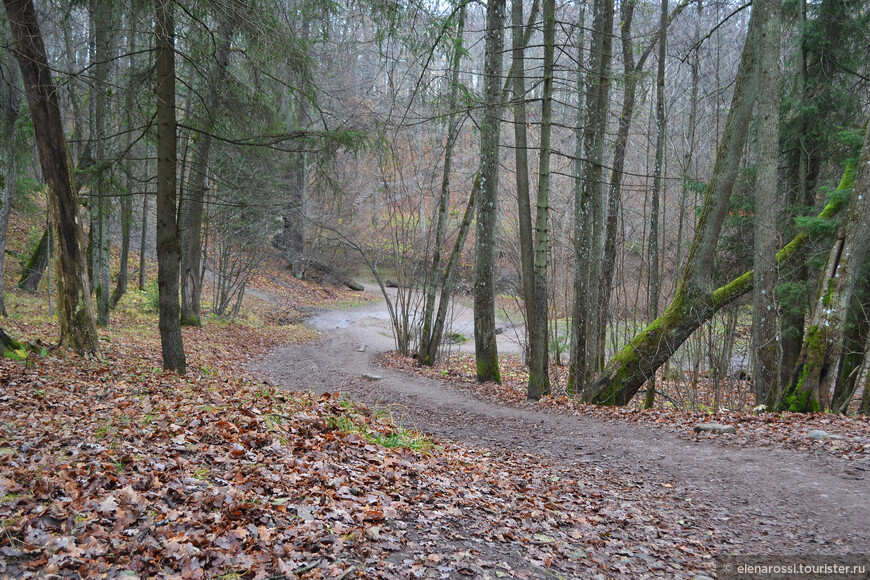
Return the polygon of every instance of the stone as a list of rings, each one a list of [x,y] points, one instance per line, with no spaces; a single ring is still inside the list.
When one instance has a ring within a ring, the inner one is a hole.
[[[377,381],[382,379],[382,377],[378,375],[370,374],[364,374],[363,377],[364,378],[371,381]]]
[[[694,426],[694,431],[698,433],[703,432],[711,432],[715,434],[735,434],[736,430],[734,426],[714,423],[701,423]]]
[[[820,429],[814,429],[806,434],[810,439],[814,439],[817,441],[823,441],[826,439],[835,438],[839,439],[840,437],[836,435],[832,435],[827,432]]]

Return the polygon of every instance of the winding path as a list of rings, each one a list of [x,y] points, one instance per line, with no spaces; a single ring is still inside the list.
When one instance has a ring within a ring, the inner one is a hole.
[[[728,446],[677,438],[671,431],[625,422],[606,422],[586,417],[571,417],[540,410],[512,407],[478,399],[449,383],[375,365],[373,355],[393,348],[385,305],[381,302],[350,309],[324,311],[307,320],[323,337],[311,343],[281,347],[253,365],[254,370],[269,377],[273,383],[292,389],[318,392],[344,392],[355,399],[386,410],[399,423],[467,446],[535,452],[546,461],[562,462],[567,467],[603,469],[647,486],[674,485],[674,497],[703,508],[704,517],[715,518],[717,527],[724,527],[741,553],[805,554],[870,553],[870,466],[865,462],[850,462],[826,455],[765,447]],[[367,380],[364,375],[379,375],[380,380]]]

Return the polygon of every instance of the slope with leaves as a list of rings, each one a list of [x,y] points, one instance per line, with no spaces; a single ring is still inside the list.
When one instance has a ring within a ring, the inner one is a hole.
[[[281,343],[310,338],[310,331],[255,317],[244,323],[212,323],[184,330],[191,370],[186,377],[161,371],[155,321],[142,294],[132,292],[113,316],[113,328],[103,332],[104,360],[81,359],[54,352],[22,362],[0,361],[0,576],[131,577],[238,578],[280,576],[306,578],[503,577],[534,578],[551,575],[632,577],[655,573],[686,577],[710,568],[709,527],[700,511],[687,503],[672,504],[672,490],[648,486],[587,467],[552,464],[531,455],[438,445],[334,396],[291,393],[248,378],[242,369],[245,361]],[[57,333],[40,300],[15,293],[14,306],[23,318],[7,321],[10,331],[25,338],[50,340]]]

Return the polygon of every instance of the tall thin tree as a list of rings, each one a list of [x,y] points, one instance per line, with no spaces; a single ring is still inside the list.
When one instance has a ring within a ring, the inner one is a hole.
[[[757,403],[773,407],[779,396],[779,367],[781,352],[777,314],[776,292],[778,277],[775,259],[779,237],[777,233],[778,211],[782,204],[778,192],[779,125],[780,78],[779,67],[781,16],[781,3],[777,0],[762,3],[754,8],[763,19],[760,28],[761,39],[760,58],[760,80],[757,130],[759,145],[756,184],[755,222],[753,269],[756,273],[753,294],[752,327],[751,331],[752,377]]]
[[[157,202],[156,238],[158,267],[158,297],[159,323],[164,369],[185,373],[186,362],[181,331],[179,297],[180,244],[179,227],[177,217],[177,124],[176,120],[175,33],[174,0],[156,0],[155,29],[157,100]]]
[[[547,328],[548,305],[547,278],[549,234],[549,211],[551,131],[553,108],[554,57],[555,35],[555,0],[544,0],[543,5],[544,35],[544,85],[543,83],[539,175],[535,227],[534,300],[534,304],[530,338],[531,354],[530,359],[527,398],[536,401],[549,391]]]
[[[490,0],[487,5],[486,18],[484,69],[484,118],[480,128],[481,142],[481,194],[477,202],[477,216],[474,279],[474,331],[477,380],[501,382],[496,335],[494,280],[494,267],[496,239],[499,168],[499,142],[500,136],[502,59],[504,42],[503,31],[505,0]]]

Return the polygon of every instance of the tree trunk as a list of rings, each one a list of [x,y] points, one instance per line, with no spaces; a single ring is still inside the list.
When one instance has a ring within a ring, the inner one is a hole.
[[[613,0],[595,0],[593,11],[593,28],[590,49],[590,72],[586,84],[587,104],[583,132],[583,150],[585,154],[579,182],[575,180],[574,241],[575,258],[574,269],[574,293],[572,307],[571,350],[568,383],[568,392],[575,392],[582,389],[585,397],[595,368],[593,347],[590,336],[597,336],[595,316],[596,294],[598,275],[596,263],[595,226],[595,198],[602,195],[601,179],[603,158],[603,142],[607,111],[613,11]]]
[[[23,290],[32,294],[36,293],[41,279],[49,264],[51,244],[51,239],[50,230],[46,229],[40,239],[32,254],[23,267],[21,276],[17,285],[19,289]]]
[[[755,272],[749,271],[695,301],[697,307],[686,308],[684,295],[679,289],[672,303],[662,316],[637,335],[608,364],[610,375],[607,383],[600,379],[597,384],[601,385],[603,394],[607,394],[606,389],[607,384],[623,385],[622,389],[613,387],[609,399],[602,398],[600,404],[623,405],[628,403],[644,381],[643,377],[656,370],[666,361],[687,338],[718,311],[752,290]],[[784,263],[795,258],[809,241],[809,235],[802,231],[776,254],[776,267],[781,268]],[[843,201],[835,199],[828,204],[817,218],[829,219],[835,216],[844,205]],[[855,164],[849,164],[840,183],[839,190],[851,189],[855,173]]]
[[[283,218],[284,226],[283,236],[284,252],[293,276],[300,279],[303,275],[305,239],[305,201],[308,178],[308,163],[306,151],[295,151],[290,154],[288,199],[286,212]],[[307,107],[307,101],[310,85],[305,75],[297,75],[295,81],[300,87],[297,104],[287,123],[294,129],[303,129],[310,123]],[[303,18],[299,35],[303,41],[307,41],[310,34],[310,22]],[[294,28],[300,25],[293,23]]]
[[[205,101],[205,120],[202,132],[197,133],[193,148],[193,161],[190,173],[187,199],[182,199],[181,250],[181,325],[201,326],[201,297],[202,291],[199,274],[202,258],[202,224],[205,194],[208,188],[208,180],[207,173],[212,141],[211,135],[218,115],[219,93],[223,88],[223,83],[228,65],[231,40],[235,26],[233,15],[231,13],[223,17],[219,28],[215,53],[215,67],[211,70]]]
[[[433,360],[442,341],[448,309],[452,295],[454,277],[472,221],[476,204],[476,198],[480,193],[480,178],[479,173],[475,178],[455,243],[443,275],[439,305],[432,332],[432,338],[426,351],[421,351],[421,357]]]
[[[789,173],[793,176],[795,183],[788,207],[801,208],[812,208],[816,203],[819,173],[833,133],[829,128],[835,117],[838,104],[842,102],[837,94],[840,89],[834,81],[838,67],[837,61],[844,50],[849,35],[843,33],[849,28],[843,25],[849,18],[846,3],[841,0],[824,0],[815,7],[817,18],[813,21],[807,21],[807,1],[799,0],[797,8],[799,38],[797,103],[796,112],[791,121],[796,126],[783,128],[783,138],[791,137],[794,141],[788,146],[790,161]],[[791,295],[799,297],[793,304],[781,304],[782,356],[780,379],[780,387],[789,385],[795,371],[803,342],[806,319],[812,304],[802,298],[811,292],[805,289],[812,285],[810,270],[805,263],[806,256],[796,257],[799,264],[789,282],[799,290]]]
[[[867,386],[870,385],[870,365],[868,365],[867,373],[866,373],[864,381],[864,388],[861,401],[859,406],[858,413],[866,416],[870,415],[870,387]]]
[[[528,400],[539,400],[541,396],[549,392],[547,323],[548,307],[547,274],[549,234],[549,206],[551,133],[554,69],[555,20],[555,0],[544,0],[543,7],[544,33],[544,78],[542,104],[539,174],[535,230],[534,305],[530,338],[531,352],[527,396]]]
[[[0,84],[0,151],[0,162],[3,168],[0,196],[0,314],[7,316],[3,294],[2,284],[5,268],[5,249],[17,171],[16,151],[14,145],[14,137],[15,123],[19,113],[21,99],[19,87],[20,77],[18,66],[10,51],[4,49],[0,55],[0,73],[2,77]],[[7,34],[0,34],[3,46],[8,46]]]
[[[459,116],[457,111],[460,67],[463,50],[463,36],[465,21],[465,8],[463,5],[459,11],[452,63],[451,84],[448,102],[449,115],[440,194],[438,202],[438,211],[433,256],[427,282],[418,363],[429,366],[433,365],[440,345],[440,341],[433,345],[433,321],[438,283],[441,278],[442,249],[445,243],[450,196],[450,177],[454,147],[458,134]],[[451,292],[450,288],[441,290]]]
[[[736,81],[734,95],[713,172],[683,275],[672,302],[663,315],[637,336],[610,361],[590,391],[589,400],[599,404],[622,405],[628,403],[643,383],[652,376],[686,338],[721,306],[720,299],[712,289],[712,270],[716,247],[728,204],[738,172],[757,90],[757,54],[758,48],[757,19],[753,14]]]
[[[679,211],[677,243],[677,253],[675,262],[678,268],[682,267],[683,257],[683,246],[684,232],[686,225],[686,207],[691,189],[689,185],[693,175],[693,162],[696,143],[697,116],[698,112],[698,97],[700,73],[700,49],[703,2],[699,0],[697,8],[697,14],[695,20],[694,47],[691,64],[691,88],[689,122],[686,150],[683,161],[681,178],[682,182]]]
[[[865,357],[868,337],[870,332],[870,277],[868,270],[867,262],[861,273],[858,288],[854,294],[848,315],[836,386],[831,405],[832,412],[846,415],[850,403],[858,386],[858,374]]]
[[[496,337],[494,291],[494,268],[497,220],[501,96],[499,81],[502,75],[503,27],[505,0],[491,0],[487,5],[484,76],[484,118],[480,128],[481,140],[481,195],[477,202],[477,217],[474,278],[474,310],[475,326],[474,331],[477,380],[481,382],[490,381],[501,382]]]
[[[450,259],[443,275],[442,287],[438,310],[432,332],[432,336],[427,353],[420,356],[434,358],[441,343],[446,320],[447,310],[451,298],[454,274],[476,209],[477,200],[481,195],[481,177],[486,157],[482,157],[478,171],[475,176],[465,215],[458,234]],[[533,0],[523,37],[523,47],[527,46],[534,30],[533,26],[539,5],[539,0]],[[515,73],[516,63],[514,63],[502,87],[501,98],[494,114],[499,120],[501,115],[501,109],[508,96],[512,78]]]
[[[868,127],[861,156],[858,163],[849,207],[822,272],[811,320],[806,332],[794,376],[779,408],[797,412],[818,412],[826,409],[832,388],[836,385],[838,368],[843,344],[847,315],[860,271],[870,247],[870,127]]]
[[[660,278],[659,263],[659,218],[660,202],[664,188],[663,172],[664,168],[664,151],[666,132],[665,105],[665,63],[667,43],[667,26],[668,0],[661,0],[660,23],[661,35],[659,39],[659,46],[656,83],[656,146],[650,218],[650,230],[648,242],[649,285],[648,304],[648,316],[651,321],[658,318],[659,310]],[[653,407],[655,397],[656,377],[654,372],[648,379],[644,408],[649,409]]]
[[[523,0],[512,0],[512,70],[513,116],[514,124],[516,187],[518,210],[519,243],[523,296],[525,310],[526,328],[531,330],[534,310],[534,255],[528,167],[527,117],[525,103],[525,47],[523,41]]]
[[[614,149],[612,168],[608,199],[604,247],[598,297],[599,322],[596,349],[596,358],[603,360],[605,356],[605,346],[608,315],[612,290],[612,285],[616,262],[616,247],[621,201],[621,190],[629,135],[636,103],[636,90],[644,65],[661,36],[666,30],[659,29],[635,62],[634,55],[632,25],[636,1],[626,1],[621,4],[621,16],[620,29],[624,69],[622,109],[620,115]],[[668,17],[666,27],[683,11],[687,4],[683,2],[675,7]],[[580,152],[576,151],[576,158],[580,158]]]
[[[174,5],[173,0],[156,0],[155,33],[156,43],[157,115],[157,230],[156,240],[158,265],[159,323],[164,369],[185,373],[186,363],[180,324],[179,281],[180,245],[176,203],[177,199],[176,171],[177,167],[177,146],[175,101]]]
[[[585,384],[589,385],[595,376],[604,366],[604,360],[598,356],[598,338],[602,320],[606,318],[606,308],[601,307],[599,292],[605,241],[606,220],[604,198],[604,156],[606,131],[609,114],[614,16],[615,9],[613,0],[607,0],[603,5],[604,12],[603,35],[600,48],[602,52],[600,73],[597,81],[599,86],[595,111],[591,119],[593,124],[594,138],[591,149],[587,147],[586,154],[589,160],[586,166],[588,172],[584,181],[584,188],[588,188],[592,221],[589,232],[591,244],[591,260],[589,264],[588,300],[589,308],[589,317],[586,340],[588,361]]]
[[[582,309],[583,304],[577,300],[579,290],[585,283],[588,277],[582,266],[581,257],[585,245],[576,243],[578,238],[585,240],[585,220],[582,213],[582,201],[583,142],[585,109],[585,89],[586,85],[584,70],[585,59],[586,1],[580,0],[578,5],[577,75],[576,80],[577,108],[574,132],[574,158],[572,163],[574,204],[573,218],[574,222],[574,262],[572,272],[572,284],[574,295],[572,300],[571,325],[569,332],[569,378],[566,390],[569,395],[576,396],[578,392],[576,377],[585,374],[585,357],[578,353],[585,351],[585,346],[579,343],[586,334],[586,324]]]
[[[138,278],[138,287],[140,291],[144,291],[146,284],[146,262],[147,240],[148,214],[148,195],[146,191],[142,196],[141,225],[140,254]],[[149,176],[148,165],[146,161],[145,174]]]
[[[110,249],[110,218],[107,170],[108,108],[108,76],[111,58],[112,35],[110,30],[113,4],[111,0],[89,0],[89,10],[93,25],[94,55],[94,73],[92,90],[93,108],[93,150],[96,169],[92,184],[90,205],[91,211],[91,240],[92,270],[97,309],[97,325],[105,327],[109,327],[110,295],[110,278],[109,271]]]
[[[93,306],[87,281],[82,228],[78,213],[78,196],[72,185],[70,161],[59,108],[35,9],[31,0],[3,0],[14,41],[13,51],[18,59],[33,124],[43,176],[49,192],[49,215],[56,252],[56,279],[61,348],[71,348],[79,354],[101,355],[95,324]]]
[[[764,404],[772,409],[779,397],[779,364],[781,356],[778,328],[776,295],[778,280],[775,258],[779,236],[777,230],[778,210],[782,203],[778,194],[778,182],[780,79],[779,68],[781,18],[779,2],[765,2],[757,7],[758,17],[763,19],[760,23],[761,44],[760,51],[760,79],[758,121],[759,154],[757,163],[753,269],[756,273],[754,286],[751,339],[752,365],[752,381],[758,405]]]
[[[126,176],[126,190],[120,200],[120,217],[122,234],[119,271],[116,285],[111,298],[111,308],[115,308],[127,289],[129,278],[129,264],[130,238],[133,216],[133,202],[134,174],[133,151],[134,144],[133,133],[129,132],[126,144],[125,172]],[[136,51],[136,32],[132,22],[136,16],[132,13],[128,19],[128,42],[127,49],[129,54],[128,67],[128,74],[134,70],[134,55]],[[125,99],[124,112],[126,125],[132,128],[133,102],[134,89],[132,73],[127,84],[127,93]]]

